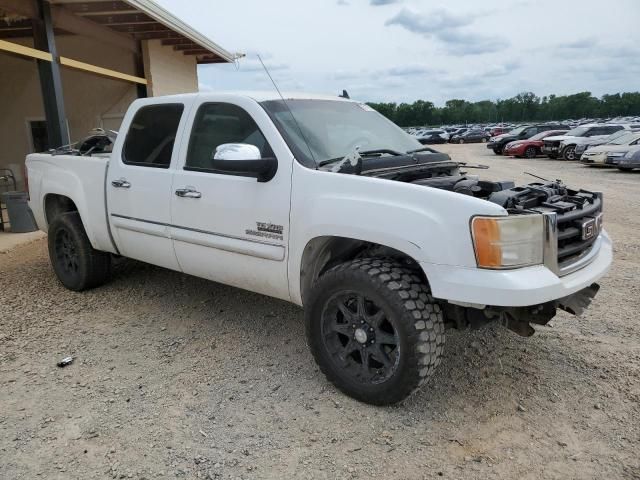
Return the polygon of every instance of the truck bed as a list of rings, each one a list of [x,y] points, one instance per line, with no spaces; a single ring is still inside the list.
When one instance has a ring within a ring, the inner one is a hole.
[[[85,230],[94,248],[99,250],[116,253],[109,231],[107,220],[105,180],[110,158],[105,156],[54,155],[53,154],[28,154],[26,162],[30,188],[30,205],[40,230],[47,232],[48,228],[47,209],[47,202],[52,195],[61,195],[70,198],[75,204],[81,216]]]

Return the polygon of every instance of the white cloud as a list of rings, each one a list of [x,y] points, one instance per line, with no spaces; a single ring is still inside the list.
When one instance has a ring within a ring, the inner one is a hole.
[[[541,96],[553,93],[564,94],[588,90],[596,95],[637,90],[637,40],[633,39],[640,19],[638,0],[610,0],[605,9],[597,0],[520,0],[506,4],[503,0],[449,0],[445,3],[422,0],[403,0],[399,2],[373,1],[387,6],[372,6],[372,0],[280,0],[276,9],[273,3],[256,0],[237,0],[212,4],[210,0],[156,0],[161,5],[228,50],[249,53],[237,69],[232,65],[208,65],[199,67],[201,83],[212,90],[272,89],[272,85],[255,56],[259,52],[277,83],[284,89],[300,89],[335,94],[346,88],[352,97],[360,100],[395,101],[431,100],[440,105],[452,97],[469,99],[506,98],[528,88]]]

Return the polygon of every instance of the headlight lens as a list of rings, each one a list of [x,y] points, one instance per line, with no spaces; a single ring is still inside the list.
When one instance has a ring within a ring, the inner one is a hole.
[[[477,263],[478,267],[492,269],[506,269],[543,264],[543,248],[544,228],[542,215],[519,215],[506,217],[474,217],[471,226],[473,240]]]

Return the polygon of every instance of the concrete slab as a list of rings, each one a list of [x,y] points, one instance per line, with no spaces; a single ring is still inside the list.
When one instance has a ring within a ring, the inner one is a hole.
[[[18,246],[28,244],[40,239],[45,238],[46,234],[42,231],[38,231],[26,233],[18,233],[4,232],[0,231],[0,253],[5,253]]]

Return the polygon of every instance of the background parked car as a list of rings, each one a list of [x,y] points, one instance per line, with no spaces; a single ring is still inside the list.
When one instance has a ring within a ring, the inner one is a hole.
[[[542,152],[552,159],[561,158],[568,160],[575,160],[576,139],[588,137],[604,138],[619,130],[625,129],[625,126],[621,125],[593,124],[587,124],[568,131],[565,135],[545,138]]]
[[[587,137],[574,139],[576,143],[575,152],[575,159],[580,160],[583,153],[588,149],[592,147],[611,143],[618,138],[629,134],[629,130],[623,129],[603,138],[599,137]],[[640,132],[640,127],[636,128],[634,125],[630,125],[631,132]]]
[[[450,133],[449,143],[450,142],[452,142],[453,137],[462,135],[463,134],[469,130],[470,129],[466,127],[462,127],[455,130],[455,131]]]
[[[501,126],[499,127],[494,127],[490,129],[490,132],[491,136],[495,136],[504,134],[509,132],[511,128]]]
[[[460,134],[456,134],[451,136],[450,143],[478,143],[482,142],[483,143],[487,142],[490,137],[488,133],[483,130],[479,129],[472,129]]]
[[[616,165],[619,170],[624,171],[631,171],[640,168],[640,149],[636,149],[638,150],[628,152],[627,154],[622,157],[618,158]]]
[[[550,130],[539,133],[528,139],[514,141],[507,144],[503,150],[503,155],[519,157],[534,158],[539,155],[542,155],[543,138],[565,134],[569,130]]]
[[[629,133],[626,135],[620,136],[611,143],[590,148],[582,155],[581,162],[591,166],[617,166],[619,160],[630,152],[634,152],[640,149],[640,133]]]
[[[420,132],[416,136],[419,142],[423,144],[439,144],[446,143],[449,139],[449,134],[443,130],[437,129],[431,130],[424,130]]]
[[[536,125],[527,125],[516,128],[508,133],[492,137],[487,144],[487,148],[492,149],[496,155],[502,154],[505,145],[513,141],[528,139],[535,135],[544,131],[555,130],[570,130],[567,126],[560,124],[538,124]]]

